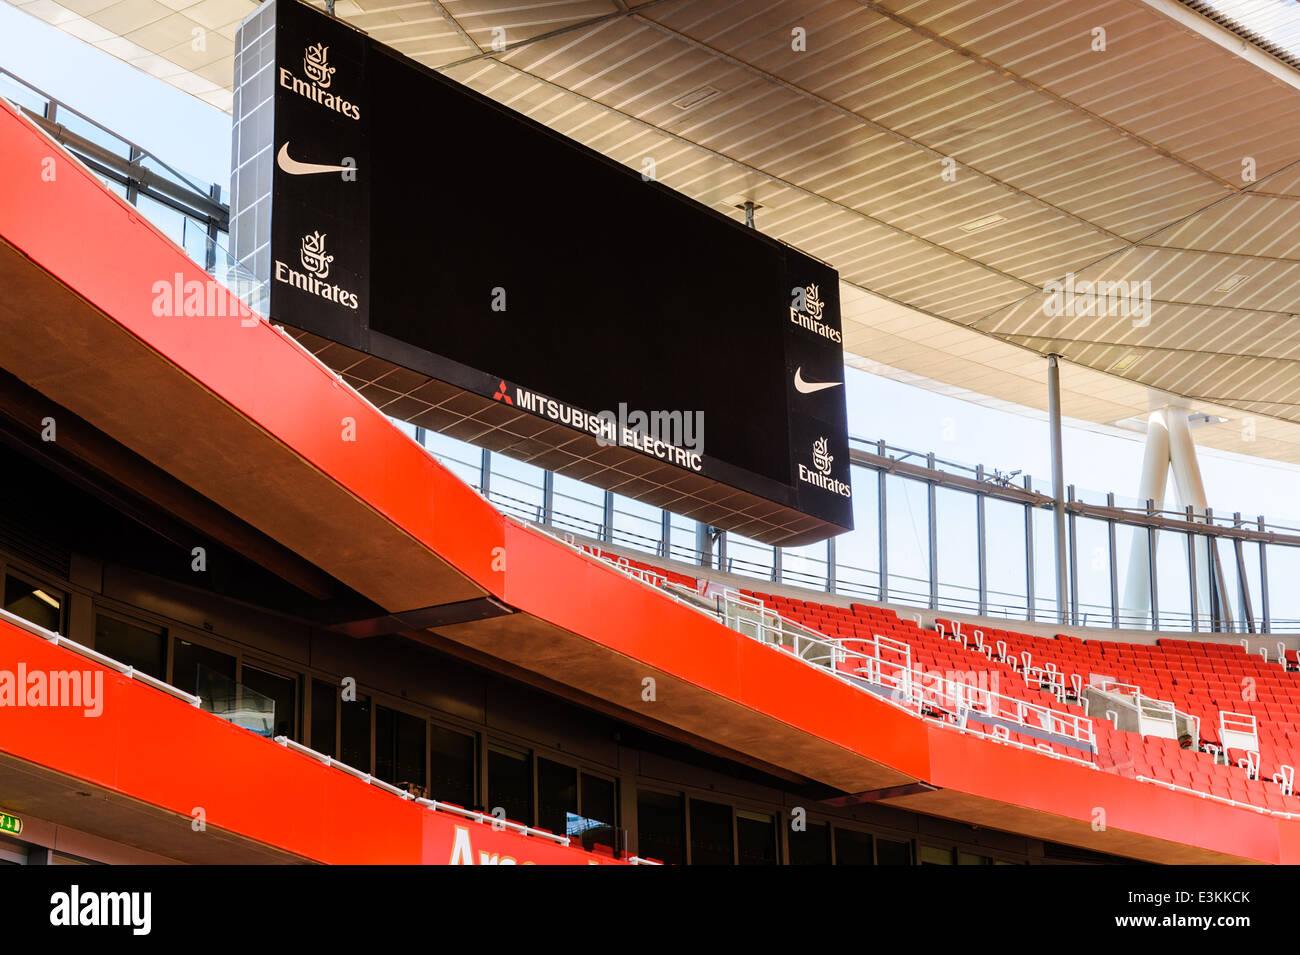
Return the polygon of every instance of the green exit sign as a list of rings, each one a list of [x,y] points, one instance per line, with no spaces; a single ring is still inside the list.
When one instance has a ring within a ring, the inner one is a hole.
[[[0,833],[7,833],[16,835],[21,833],[23,826],[22,820],[15,816],[6,813],[0,812]]]

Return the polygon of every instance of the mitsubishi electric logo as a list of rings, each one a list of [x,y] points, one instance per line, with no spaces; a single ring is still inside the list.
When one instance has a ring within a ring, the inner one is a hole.
[[[302,67],[307,79],[298,78],[286,67],[280,67],[278,75],[281,86],[353,120],[360,120],[360,107],[328,91],[336,68],[328,64],[328,47],[318,43],[306,48]]]
[[[336,68],[328,65],[328,47],[318,43],[307,48],[304,57],[304,71],[307,77],[321,89],[328,89]]]
[[[326,282],[334,256],[326,253],[325,234],[316,231],[302,236],[299,255],[303,271],[298,271],[278,259],[275,260],[274,276],[276,281],[284,283],[324,299],[354,310],[358,308],[358,299],[356,294],[337,285]]]
[[[799,479],[804,482],[847,498],[851,497],[851,489],[848,484],[830,476],[834,456],[829,453],[829,440],[824,435],[814,442],[812,448],[812,458],[813,468],[809,468],[800,462],[798,466]]]
[[[790,318],[791,322],[832,341],[842,344],[842,337],[840,332],[823,322],[824,303],[820,296],[818,284],[814,283],[804,287],[795,287],[792,291],[792,300],[790,308]]]

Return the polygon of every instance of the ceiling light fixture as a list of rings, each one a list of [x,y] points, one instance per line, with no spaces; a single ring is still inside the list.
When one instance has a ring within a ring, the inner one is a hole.
[[[710,86],[703,86],[691,92],[672,102],[672,105],[681,110],[688,110],[719,94],[719,90]]]
[[[966,223],[960,226],[962,230],[969,233],[1006,221],[1005,217],[995,213]]]
[[[1213,289],[1217,292],[1229,292],[1246,280],[1248,276],[1241,274],[1237,274],[1224,281]]]
[[[1131,368],[1137,361],[1140,357],[1139,353],[1133,352],[1121,358],[1111,367],[1111,371],[1116,372],[1124,372]]]

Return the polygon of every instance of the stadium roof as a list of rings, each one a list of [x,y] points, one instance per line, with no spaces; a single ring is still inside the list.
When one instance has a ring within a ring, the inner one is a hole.
[[[1300,232],[1294,226],[1300,198],[1300,77],[1293,53],[1300,6],[1233,0],[1139,0],[986,2],[939,0],[574,0],[522,3],[503,0],[338,0],[335,13],[390,46],[630,166],[652,157],[659,180],[718,209],[755,201],[759,228],[830,262],[842,273],[848,363],[992,404],[1045,407],[1045,353],[1065,356],[1063,411],[1070,418],[1105,424],[1141,420],[1156,388],[1214,419],[1196,432],[1201,445],[1300,463]],[[257,5],[251,0],[36,0],[15,5],[223,109],[229,109],[234,30]],[[1077,281],[1149,283],[1150,317],[1047,315],[1044,285],[1073,275]],[[796,50],[796,27],[806,31],[806,52]]]

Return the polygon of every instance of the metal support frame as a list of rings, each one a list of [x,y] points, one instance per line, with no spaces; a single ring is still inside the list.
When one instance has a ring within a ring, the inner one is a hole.
[[[1248,632],[1257,633],[1255,613],[1251,599],[1247,575],[1243,541],[1237,539],[1232,542],[1237,571],[1239,597],[1245,624]],[[1238,512],[1233,514],[1234,526],[1240,527],[1242,523],[1241,514]]]
[[[480,471],[480,492],[485,498],[489,498],[491,483],[491,452],[485,448],[481,450]]]
[[[828,593],[836,593],[836,540],[833,536],[827,539],[827,560],[826,589]]]
[[[1147,554],[1148,592],[1150,596],[1150,610],[1151,630],[1159,630],[1158,595],[1158,586],[1156,557],[1157,529],[1153,526],[1147,526]],[[1147,506],[1148,514],[1153,514],[1155,507],[1155,500],[1147,499]]]
[[[612,491],[606,490],[603,497],[602,524],[600,540],[606,543],[612,543],[614,515],[614,495]]]
[[[671,512],[665,509],[661,510],[661,543],[660,541],[661,555],[667,559],[671,559],[672,555],[671,547],[672,529]]]
[[[542,494],[543,498],[542,509],[542,523],[549,526],[553,524],[554,514],[554,473],[548,470],[544,470],[542,480]]]
[[[1048,356],[1048,372],[1047,376],[1054,512],[1056,592],[1057,619],[1063,623],[1066,619],[1067,591],[1066,538],[1062,434],[1060,396],[1059,356],[1052,354]]]
[[[780,583],[783,570],[783,548],[779,546],[774,546],[773,551],[773,558],[772,571],[770,579],[776,583]]]

